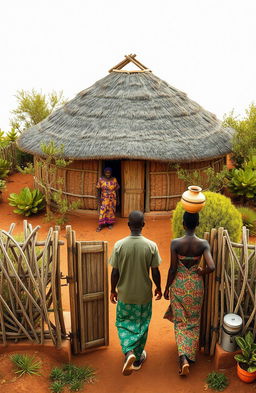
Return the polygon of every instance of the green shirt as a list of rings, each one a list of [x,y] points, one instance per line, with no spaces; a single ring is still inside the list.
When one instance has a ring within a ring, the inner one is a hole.
[[[117,268],[119,271],[119,279],[117,284],[118,294],[118,299],[124,303],[129,304],[146,304],[152,300],[152,282],[149,276],[149,271],[150,267],[154,268],[159,266],[161,260],[156,243],[140,235],[138,236],[129,236],[116,242],[110,259],[110,263],[113,268]]]

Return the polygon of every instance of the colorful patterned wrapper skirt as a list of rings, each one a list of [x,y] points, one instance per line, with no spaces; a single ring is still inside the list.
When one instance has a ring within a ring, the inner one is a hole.
[[[116,197],[114,196],[112,197],[105,197],[101,199],[100,213],[99,216],[99,225],[110,225],[115,223],[116,200]]]
[[[168,319],[174,323],[175,338],[176,340],[179,356],[184,355],[191,361],[195,361],[197,352],[199,347],[200,321],[204,290],[203,281],[202,277],[197,274],[197,269],[198,265],[194,265],[189,269],[185,267],[182,263],[179,263],[176,276],[170,288],[170,305],[164,317],[164,318]]]
[[[101,203],[99,217],[99,225],[110,225],[115,223],[115,219],[116,205],[117,204],[116,197],[116,192],[119,188],[118,182],[117,182],[116,178],[106,179],[102,177],[101,177],[98,182],[96,186],[97,189],[101,190]]]
[[[128,351],[133,350],[137,360],[139,360],[142,353],[144,349],[146,342],[148,333],[148,329],[151,318],[152,312],[152,302],[147,303],[142,305],[132,304],[126,304],[118,301],[116,313],[116,326],[118,330],[118,334],[123,352],[125,355]]]

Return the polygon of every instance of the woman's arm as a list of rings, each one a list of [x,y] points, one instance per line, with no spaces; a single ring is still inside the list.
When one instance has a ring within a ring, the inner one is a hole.
[[[197,271],[199,275],[206,275],[212,273],[215,269],[215,265],[211,254],[210,247],[209,243],[206,240],[205,245],[205,249],[203,253],[204,259],[206,263],[206,267],[204,269],[200,268],[199,267]]]
[[[174,247],[175,245],[175,244],[172,240],[171,244],[170,249],[171,247],[171,258],[166,285],[164,294],[164,298],[167,300],[169,300],[169,289],[176,275],[178,263],[177,265],[177,254]]]

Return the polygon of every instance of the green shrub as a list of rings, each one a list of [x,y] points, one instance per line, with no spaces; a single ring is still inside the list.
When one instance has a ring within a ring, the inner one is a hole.
[[[198,237],[203,237],[204,233],[209,231],[213,228],[223,227],[228,230],[230,237],[233,241],[239,241],[241,236],[242,220],[241,215],[232,203],[230,199],[220,194],[208,191],[204,193],[206,199],[206,203],[204,207],[199,214],[200,218],[200,225],[196,229],[196,233]],[[175,237],[180,237],[184,235],[183,222],[183,218],[184,210],[180,201],[177,205],[173,215],[173,233]]]
[[[227,377],[226,378],[225,374],[213,371],[214,372],[209,373],[206,381],[208,386],[212,389],[216,391],[223,391],[229,384]]]
[[[240,213],[241,213],[243,224],[245,226],[248,228],[251,236],[256,236],[256,211],[250,208],[241,206],[237,208]]]
[[[15,372],[21,376],[25,374],[34,375],[39,375],[39,370],[41,366],[41,362],[37,360],[32,356],[31,356],[24,354],[15,354],[10,357],[12,362],[14,363],[17,369]]]
[[[229,188],[232,193],[239,196],[249,199],[255,198],[256,194],[256,171],[250,168],[245,166],[245,168],[235,169],[234,168],[231,172],[231,176],[229,184]]]
[[[7,177],[10,170],[11,165],[10,164],[7,160],[0,158],[0,179],[5,179]]]
[[[26,216],[26,217],[38,213],[45,208],[45,202],[44,195],[37,189],[32,190],[27,187],[26,187],[21,190],[19,194],[14,193],[10,194],[9,199],[9,204],[17,208],[13,211],[18,214]]]

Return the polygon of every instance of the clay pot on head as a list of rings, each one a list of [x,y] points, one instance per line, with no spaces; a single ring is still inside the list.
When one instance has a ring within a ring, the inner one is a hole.
[[[206,199],[204,195],[201,191],[203,191],[201,187],[192,185],[188,187],[188,190],[183,193],[181,198],[181,202],[184,209],[185,210],[190,213],[196,213],[198,212],[204,207],[205,203],[205,199]]]
[[[256,378],[256,371],[251,373],[245,370],[240,367],[239,363],[237,363],[237,374],[240,380],[241,380],[246,383],[250,383],[254,381]]]

